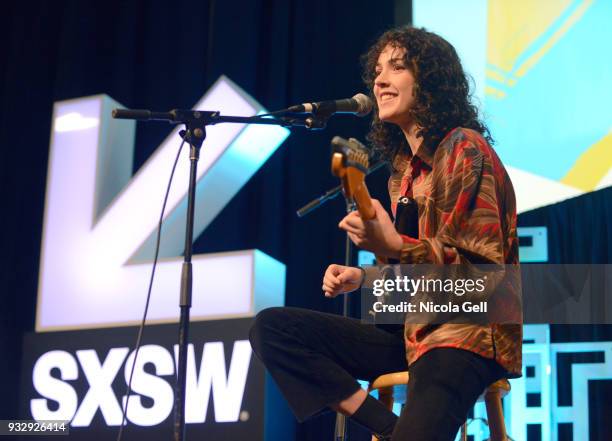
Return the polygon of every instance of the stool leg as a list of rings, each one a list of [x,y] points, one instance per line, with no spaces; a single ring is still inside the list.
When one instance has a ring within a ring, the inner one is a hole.
[[[378,390],[378,400],[384,404],[388,409],[392,411],[394,403],[393,392],[394,394],[393,387],[383,387]]]
[[[490,441],[506,441],[507,439],[500,392],[496,391],[497,392],[485,392],[485,403],[487,412],[487,416],[490,433]]]
[[[461,432],[460,441],[466,441],[468,440],[467,429],[467,420],[461,427]]]

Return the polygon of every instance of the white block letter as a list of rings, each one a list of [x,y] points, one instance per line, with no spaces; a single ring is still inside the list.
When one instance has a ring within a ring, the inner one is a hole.
[[[37,392],[45,398],[32,399],[30,403],[31,413],[34,420],[71,420],[76,411],[78,403],[77,399],[77,395],[73,387],[61,380],[75,380],[78,378],[78,366],[76,361],[72,355],[65,351],[56,350],[45,353],[37,360],[33,370],[33,385]],[[54,411],[50,410],[48,404],[49,399],[59,403],[58,409]],[[53,368],[59,369],[61,379],[54,378],[50,373]]]

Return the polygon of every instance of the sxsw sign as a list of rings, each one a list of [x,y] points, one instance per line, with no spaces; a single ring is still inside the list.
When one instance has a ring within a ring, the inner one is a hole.
[[[122,411],[127,399],[127,383],[133,366],[134,374],[126,418],[126,439],[145,439],[152,441],[171,439],[174,419],[175,386],[177,373],[177,323],[151,325],[146,330],[136,362],[132,346],[136,331],[136,327],[119,327],[34,333],[28,333],[25,337],[19,418],[42,420],[69,420],[71,440],[115,439],[122,420]],[[246,439],[257,441],[281,439],[283,433],[289,433],[294,420],[286,404],[261,363],[252,352],[247,336],[254,317],[196,321],[191,325],[187,361],[185,421],[190,439]],[[272,415],[285,427],[267,423],[265,418]]]
[[[39,357],[34,366],[32,377],[35,390],[41,397],[30,400],[31,417],[36,420],[71,420],[71,427],[88,427],[99,409],[107,426],[120,426],[122,419],[122,410],[128,396],[121,396],[121,405],[113,390],[113,382],[119,377],[124,379],[123,388],[127,384],[135,357],[128,347],[116,347],[109,350],[105,357],[100,357],[95,349],[77,350],[74,354],[63,350],[52,350]],[[185,419],[187,423],[205,423],[209,399],[212,391],[214,407],[214,421],[219,422],[238,422],[251,356],[251,347],[247,339],[234,342],[229,370],[226,370],[223,342],[209,342],[204,344],[202,352],[198,354],[200,370],[196,370],[196,356],[193,343],[188,346]],[[171,415],[174,402],[174,377],[178,363],[178,346],[174,347],[173,354],[163,346],[151,344],[141,347],[136,363],[127,417],[128,421],[138,426],[152,426],[162,423]],[[87,391],[79,404],[79,394],[69,381],[79,379],[79,366],[87,383]],[[147,397],[152,404],[145,406],[142,397]],[[148,363],[155,374],[144,370]],[[52,370],[59,371],[59,379],[51,374]],[[50,401],[57,403],[51,410]],[[163,377],[169,377],[170,382]]]

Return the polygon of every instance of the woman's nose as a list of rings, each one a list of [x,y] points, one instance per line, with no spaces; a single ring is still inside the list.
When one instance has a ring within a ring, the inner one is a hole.
[[[386,73],[384,71],[380,71],[375,78],[374,83],[377,86],[383,86],[388,84]]]

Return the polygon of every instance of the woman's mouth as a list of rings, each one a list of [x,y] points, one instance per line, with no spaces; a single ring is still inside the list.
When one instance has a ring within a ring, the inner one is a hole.
[[[397,95],[392,93],[385,93],[387,92],[383,93],[379,96],[379,102],[381,103],[385,103],[397,97]]]

